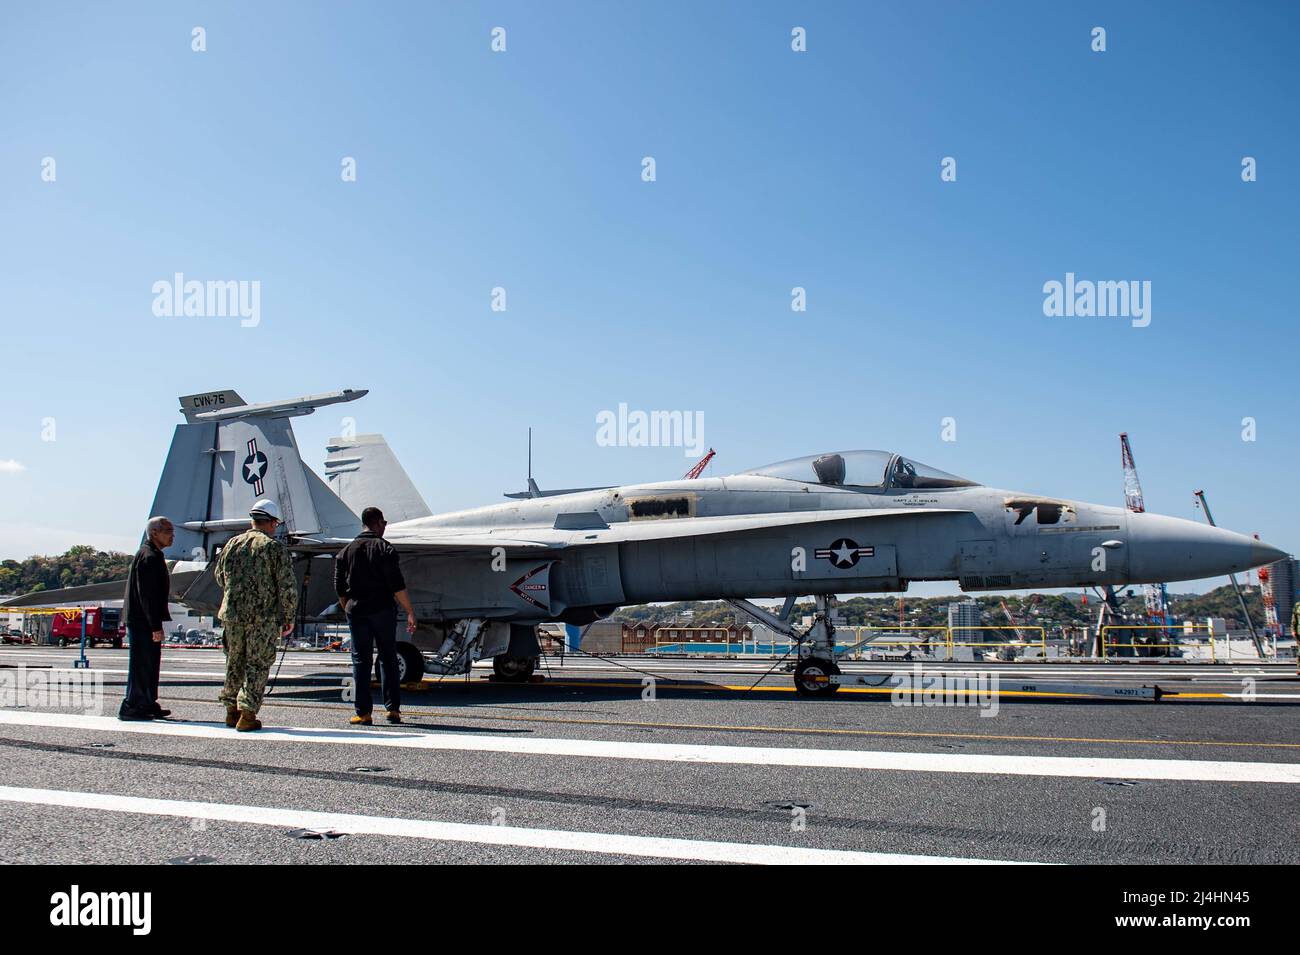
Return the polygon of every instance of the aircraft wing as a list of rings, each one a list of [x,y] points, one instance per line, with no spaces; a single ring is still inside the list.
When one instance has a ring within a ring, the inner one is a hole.
[[[71,606],[77,606],[84,602],[107,601],[124,599],[127,582],[125,578],[118,580],[58,589],[31,592],[0,603],[0,607],[7,609],[11,608],[36,607],[45,608]]]
[[[427,553],[452,556],[481,554],[499,546],[516,555],[534,555],[592,545],[740,533],[767,528],[901,517],[912,519],[933,515],[969,513],[961,509],[864,508],[850,510],[786,512],[710,517],[633,521],[607,524],[594,512],[564,513],[556,515],[554,527],[485,529],[395,529],[386,536],[389,541],[401,553]],[[323,551],[340,549],[347,541],[320,540],[308,543]]]
[[[497,547],[504,547],[508,553],[519,554],[561,549],[568,545],[566,541],[545,537],[551,533],[545,529],[534,539],[519,538],[520,528],[511,528],[507,531],[492,533],[484,529],[477,529],[471,532],[459,532],[441,529],[433,532],[416,534],[389,532],[385,537],[400,553],[426,553],[444,556],[471,556],[486,553]],[[292,551],[306,553],[337,553],[353,538],[295,538],[290,544]]]
[[[0,609],[76,607],[85,604],[126,599],[127,578],[65,588],[30,592],[0,603]],[[204,572],[200,569],[174,569],[176,562],[172,562],[173,568],[170,575],[172,599],[181,603],[180,597]]]

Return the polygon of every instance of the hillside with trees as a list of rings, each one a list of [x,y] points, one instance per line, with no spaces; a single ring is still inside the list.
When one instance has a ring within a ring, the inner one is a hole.
[[[947,624],[949,604],[962,599],[975,599],[980,605],[984,625],[1000,627],[1008,623],[999,603],[1004,599],[1008,608],[1025,626],[1042,627],[1050,632],[1059,628],[1095,625],[1099,600],[1090,594],[1086,606],[1078,592],[1054,595],[1034,594],[1024,597],[977,596],[918,598],[903,595],[902,620],[905,627],[941,627]],[[735,622],[736,612],[722,601],[709,601],[623,607],[616,611],[613,619],[654,625],[699,626],[727,625]],[[1170,595],[1171,612],[1175,621],[1192,620],[1199,623],[1209,616],[1225,618],[1230,629],[1246,628],[1237,599],[1231,587],[1226,585],[1204,594]],[[840,601],[839,608],[846,626],[898,627],[900,621],[899,596],[855,597]],[[1119,592],[1121,613],[1141,616],[1145,613],[1141,588],[1134,587]],[[1257,587],[1246,591],[1247,606],[1257,627],[1263,625],[1263,605]],[[811,601],[800,602],[795,616],[813,613]],[[771,600],[761,600],[760,606],[773,607]]]
[[[100,551],[89,545],[78,545],[59,556],[32,556],[22,561],[8,560],[0,562],[0,594],[14,596],[36,591],[52,590],[126,578],[132,558],[129,554]]]

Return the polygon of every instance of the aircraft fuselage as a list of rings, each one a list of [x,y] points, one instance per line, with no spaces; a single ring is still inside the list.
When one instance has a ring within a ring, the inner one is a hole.
[[[630,522],[669,521],[683,526],[701,518],[770,514],[800,515],[812,523],[780,524],[747,531],[601,544],[578,527],[568,534],[572,545],[549,555],[511,556],[493,566],[492,558],[409,555],[404,558],[407,579],[422,614],[445,619],[471,615],[510,620],[593,619],[622,604],[705,599],[899,591],[915,580],[956,580],[964,591],[1123,584],[1192,579],[1240,571],[1277,559],[1282,553],[1244,535],[1191,521],[1106,506],[977,486],[920,490],[831,487],[756,475],[740,475],[629,486],[525,500],[409,521],[389,527],[391,540],[473,529],[526,538],[531,530],[552,532],[573,515],[594,515],[611,526]],[[864,509],[909,512],[838,520],[837,513]]]

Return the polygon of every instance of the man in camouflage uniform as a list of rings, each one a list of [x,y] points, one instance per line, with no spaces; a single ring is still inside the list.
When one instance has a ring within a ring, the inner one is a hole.
[[[253,527],[230,540],[221,551],[215,573],[216,581],[225,591],[219,615],[223,625],[226,660],[226,680],[218,700],[226,706],[226,724],[241,732],[260,729],[262,724],[257,717],[279,640],[292,632],[297,600],[297,587],[288,552],[274,537],[281,516],[277,504],[269,499],[261,499],[249,511]]]
[[[1297,642],[1297,676],[1300,676],[1300,601],[1298,601],[1293,608],[1291,623],[1292,636]]]

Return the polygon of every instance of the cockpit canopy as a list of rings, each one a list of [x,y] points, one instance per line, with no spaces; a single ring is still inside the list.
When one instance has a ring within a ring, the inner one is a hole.
[[[913,489],[934,489],[979,486],[973,482],[889,452],[874,450],[855,450],[814,455],[785,461],[746,471],[741,473],[830,486]]]

